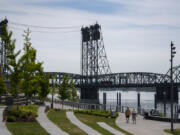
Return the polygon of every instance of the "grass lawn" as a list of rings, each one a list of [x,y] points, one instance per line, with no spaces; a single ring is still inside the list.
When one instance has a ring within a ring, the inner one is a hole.
[[[64,110],[58,111],[51,110],[48,114],[48,118],[63,130],[71,135],[88,135],[80,129],[74,125],[68,120],[66,116],[66,112]]]
[[[112,127],[126,134],[127,135],[132,135],[132,134],[122,129],[121,129],[117,126],[116,126],[115,122],[115,118],[108,118],[96,116],[85,114],[79,113],[75,113],[76,117],[84,123],[88,125],[98,131],[104,135],[111,135],[113,134],[109,132],[103,128],[98,125],[97,122],[104,122],[111,126]]]
[[[176,135],[180,135],[180,129],[175,129],[172,133],[169,129],[165,129],[164,131],[171,134]]]
[[[35,122],[6,122],[6,125],[9,131],[14,135],[49,135],[40,125],[39,123]]]

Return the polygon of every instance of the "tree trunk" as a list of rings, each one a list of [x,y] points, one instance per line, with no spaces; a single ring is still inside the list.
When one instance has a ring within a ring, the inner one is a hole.
[[[54,93],[52,93],[51,105],[51,109],[53,109],[54,105]]]
[[[62,109],[63,111],[64,100],[62,100]]]
[[[16,106],[16,110],[19,110],[19,95],[17,93],[17,101]]]

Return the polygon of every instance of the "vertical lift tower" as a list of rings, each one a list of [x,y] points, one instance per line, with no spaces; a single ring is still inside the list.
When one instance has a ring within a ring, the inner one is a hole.
[[[98,90],[99,90],[98,85],[99,83],[103,83],[109,80],[107,79],[109,78],[104,78],[100,76],[106,75],[111,73],[111,71],[107,58],[104,45],[101,29],[101,27],[100,25],[96,23],[97,24],[91,25],[88,27],[82,27],[81,30],[82,39],[81,50],[81,76],[82,74],[81,83],[81,102],[94,103],[99,103],[99,99]]]

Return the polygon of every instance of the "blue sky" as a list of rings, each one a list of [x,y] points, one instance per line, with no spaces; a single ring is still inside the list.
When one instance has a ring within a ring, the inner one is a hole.
[[[88,12],[96,13],[100,13],[104,14],[104,13],[108,14],[112,14],[116,12],[119,8],[123,9],[125,6],[122,5],[124,4],[109,2],[111,1],[97,0],[67,0],[61,1],[62,0],[58,1],[53,1],[37,2],[29,2],[27,3],[31,4],[35,6],[38,6],[52,8],[69,8],[77,10],[80,10]]]
[[[33,0],[29,1],[25,0],[0,0],[0,19],[2,19],[6,16],[9,20],[9,30],[12,30],[14,34],[13,36],[16,40],[17,50],[23,48],[23,37],[22,39],[23,30],[28,28],[13,24],[18,23],[42,26],[56,27],[71,26],[78,26],[74,29],[58,30],[42,29],[30,27],[32,31],[31,36],[33,45],[38,51],[38,60],[44,62],[45,71],[52,71],[67,72],[80,73],[80,42],[81,38],[80,31],[81,26],[86,26],[93,24],[97,21],[102,27],[104,42],[108,59],[113,73],[114,72],[148,72],[165,73],[169,67],[169,52],[170,42],[173,41],[177,49],[177,53],[175,59],[175,65],[180,65],[180,1],[178,0],[113,0],[37,0]]]

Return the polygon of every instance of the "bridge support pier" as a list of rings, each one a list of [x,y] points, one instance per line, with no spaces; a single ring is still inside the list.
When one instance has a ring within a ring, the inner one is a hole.
[[[163,92],[163,96],[164,108],[164,116],[166,116],[166,92]]]
[[[117,99],[116,112],[120,111],[119,110],[119,93],[117,91]]]
[[[139,114],[141,110],[140,97],[140,93],[138,91],[137,98],[137,108]]]
[[[121,112],[121,93],[119,93],[119,105],[118,106]]]
[[[99,104],[99,93],[98,95],[99,88],[95,87],[85,87],[81,88],[81,97],[80,102],[92,104]]]
[[[157,109],[157,94],[155,92],[154,97],[154,108]]]
[[[106,93],[104,91],[103,96],[103,110],[106,110]]]
[[[164,100],[164,93],[166,93],[166,101],[169,102],[170,102],[171,92],[171,86],[169,85],[163,85],[161,86],[157,86],[156,88],[157,98],[157,102],[163,102]],[[178,87],[176,86],[174,86],[173,91],[174,91],[173,98],[174,102],[176,102],[177,104],[178,100]]]

